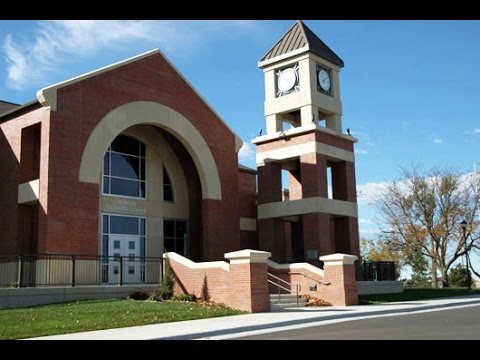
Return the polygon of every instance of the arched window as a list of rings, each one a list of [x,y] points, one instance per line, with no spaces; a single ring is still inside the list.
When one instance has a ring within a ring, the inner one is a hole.
[[[173,202],[174,200],[174,193],[172,183],[169,175],[164,165],[163,170],[163,184],[164,196],[163,194],[164,201],[168,201]]]
[[[103,193],[107,194],[141,198],[146,198],[146,172],[145,145],[141,142],[131,137],[123,135],[120,135],[115,138],[105,155],[103,163]]]

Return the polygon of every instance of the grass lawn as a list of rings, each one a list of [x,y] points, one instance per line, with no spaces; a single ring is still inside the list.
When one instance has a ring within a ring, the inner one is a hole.
[[[159,323],[161,323],[242,314],[246,312],[217,305],[200,303],[139,301],[129,300],[91,300],[60,304],[38,306],[29,308],[11,309],[0,310],[0,339],[15,339],[57,334],[69,333]]]
[[[375,304],[392,302],[421,300],[439,298],[470,295],[480,295],[480,289],[475,289],[469,290],[465,288],[439,288],[435,289],[431,288],[406,288],[403,293],[391,294],[367,295],[359,295],[359,304],[364,305]]]

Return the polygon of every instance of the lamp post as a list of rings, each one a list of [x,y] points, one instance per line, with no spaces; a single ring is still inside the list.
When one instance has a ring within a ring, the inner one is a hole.
[[[468,286],[468,290],[471,290],[471,281],[469,267],[469,262],[468,249],[466,239],[466,229],[468,224],[467,223],[464,219],[460,224],[462,228],[463,232],[463,238],[465,250],[466,262],[467,280]]]

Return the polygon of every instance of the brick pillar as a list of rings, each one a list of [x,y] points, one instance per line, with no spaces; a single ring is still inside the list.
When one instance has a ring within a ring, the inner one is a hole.
[[[335,249],[331,234],[330,214],[320,213],[314,213],[312,214],[308,214],[302,215],[302,219],[305,259],[308,262],[318,266],[318,256],[334,253]]]
[[[259,249],[271,252],[275,261],[286,261],[284,222],[282,218],[275,218],[273,219],[262,219],[258,221],[258,231]],[[262,204],[282,201],[282,195],[281,164],[275,163],[258,164],[258,203]]]
[[[327,165],[327,160],[325,156],[320,154],[312,153],[311,154],[301,155],[300,158],[300,172],[302,187],[303,198],[315,197],[319,196],[324,197],[328,197]]]
[[[224,255],[230,262],[230,278],[228,290],[230,293],[230,306],[251,312],[270,312],[270,297],[267,279],[267,260],[271,255],[271,253],[262,251],[247,249],[228,253]]]
[[[355,266],[354,264],[357,259],[357,256],[338,253],[320,257],[320,260],[324,262],[324,272],[325,276],[324,281],[328,282],[331,284],[325,288],[324,299],[334,305],[346,306],[347,305],[354,305],[358,304],[358,296],[355,277]]]
[[[356,187],[355,170],[354,163],[345,161],[340,162],[332,162],[331,166],[332,170],[332,186],[333,198],[340,200],[355,202],[357,201],[356,192]]]

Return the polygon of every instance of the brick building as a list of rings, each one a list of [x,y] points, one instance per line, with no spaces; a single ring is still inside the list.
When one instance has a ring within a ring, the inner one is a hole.
[[[342,133],[339,76],[343,61],[301,22],[297,22],[258,63],[265,73],[266,100],[265,104],[266,132],[252,141],[257,145],[257,171],[238,165],[238,154],[242,141],[158,49],[39,90],[35,100],[22,105],[0,102],[0,171],[3,176],[0,185],[0,254],[73,254],[110,256],[159,257],[165,250],[177,252],[195,261],[221,260],[226,252],[247,248],[271,251],[273,259],[281,262],[302,261],[317,262],[319,256],[339,252],[358,255],[358,229],[356,200],[353,137]],[[282,171],[288,179],[288,192],[282,185]]]

